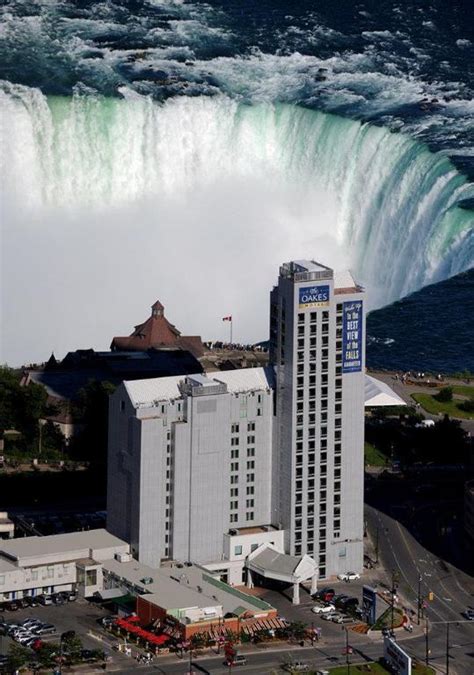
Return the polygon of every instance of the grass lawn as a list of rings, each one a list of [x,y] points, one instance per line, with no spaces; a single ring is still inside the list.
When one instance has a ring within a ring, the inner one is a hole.
[[[367,664],[357,665],[350,665],[350,674],[354,675],[362,673],[371,673],[375,675],[381,675],[390,674],[391,672],[378,662],[371,662]],[[419,664],[413,663],[412,668],[412,673],[415,675],[434,675],[435,671],[430,667],[423,664]],[[330,675],[347,675],[347,665],[344,665],[329,669]],[[370,665],[370,670],[366,667]]]
[[[437,413],[447,414],[451,417],[454,417],[466,419],[474,419],[474,413],[469,413],[461,409],[457,405],[460,401],[453,400],[448,402],[443,402],[437,401],[431,394],[415,393],[411,395],[413,399],[419,403],[423,409],[432,414],[439,414]]]
[[[387,462],[387,457],[370,443],[365,441],[365,447],[364,451],[365,461],[366,464],[372,466],[385,466]]]
[[[381,630],[384,628],[392,628],[392,611],[390,606],[378,618],[376,622],[372,627],[372,630]],[[403,619],[403,612],[398,608],[394,606],[393,619],[393,627],[397,628],[402,625]]]
[[[452,385],[453,393],[456,394],[467,397],[468,398],[474,398],[474,388],[473,386],[465,385]]]
[[[351,665],[349,670],[350,674],[371,673],[377,675],[381,675],[390,674],[390,671],[385,668],[380,664],[375,662],[370,662],[370,664],[359,665]],[[347,665],[339,666],[335,668],[331,668],[328,672],[332,675],[347,675]],[[370,665],[370,670],[366,667]]]

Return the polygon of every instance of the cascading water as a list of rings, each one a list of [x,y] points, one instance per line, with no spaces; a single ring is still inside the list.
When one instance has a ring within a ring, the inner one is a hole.
[[[374,307],[392,301],[420,287],[467,269],[473,262],[472,212],[458,207],[456,203],[473,195],[472,188],[445,157],[430,152],[426,147],[402,134],[392,133],[386,129],[287,104],[246,106],[223,96],[212,98],[174,98],[161,105],[124,89],[122,100],[80,95],[72,97],[45,97],[37,90],[5,82],[1,96],[4,137],[3,183],[8,195],[16,192],[16,208],[39,210],[53,206],[74,210],[86,206],[102,211],[144,198],[159,199],[239,179],[275,186],[285,193],[289,220],[293,209],[299,212],[291,234],[293,242],[302,246],[320,235],[332,237],[340,248],[349,252],[349,262],[357,276],[372,289],[371,302]],[[301,250],[301,254],[318,255],[312,250]]]

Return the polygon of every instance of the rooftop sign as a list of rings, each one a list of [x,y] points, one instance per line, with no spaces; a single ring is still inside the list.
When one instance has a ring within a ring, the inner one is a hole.
[[[329,305],[330,291],[329,285],[317,285],[304,287],[299,289],[299,309],[322,307]]]

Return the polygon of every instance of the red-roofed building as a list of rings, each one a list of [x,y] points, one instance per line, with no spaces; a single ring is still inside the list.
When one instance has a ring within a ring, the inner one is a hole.
[[[151,306],[151,316],[143,323],[136,326],[132,334],[127,337],[114,337],[111,344],[111,351],[145,351],[149,349],[180,349],[188,351],[196,357],[204,355],[205,349],[200,336],[182,336],[179,330],[167,320],[164,314],[164,307],[158,300]]]

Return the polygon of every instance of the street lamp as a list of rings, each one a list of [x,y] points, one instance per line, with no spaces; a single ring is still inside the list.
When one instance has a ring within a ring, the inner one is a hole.
[[[421,594],[421,586],[422,578],[421,573],[418,578],[418,591],[417,612],[417,622],[420,626],[421,618],[422,601]]]
[[[397,588],[396,583],[398,579],[397,573],[394,569],[392,572],[392,576],[391,599],[391,629],[393,632],[394,628],[394,609],[395,597]]]
[[[448,621],[446,624],[446,675],[449,675],[449,661],[450,657],[449,650],[450,647],[449,642],[449,632],[450,624]]]

